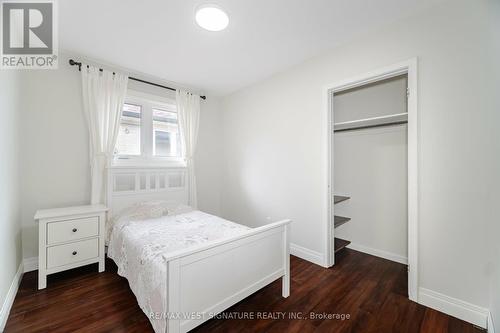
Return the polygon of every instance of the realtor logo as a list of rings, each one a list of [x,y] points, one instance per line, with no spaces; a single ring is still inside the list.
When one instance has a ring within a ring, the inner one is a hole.
[[[5,69],[57,69],[57,45],[55,0],[35,1],[23,1],[5,0],[1,2],[1,12],[0,16],[2,20],[1,26],[2,30],[1,36],[2,40],[1,61],[0,68]]]

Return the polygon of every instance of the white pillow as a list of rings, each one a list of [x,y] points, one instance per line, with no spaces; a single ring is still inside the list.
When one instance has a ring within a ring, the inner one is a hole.
[[[134,220],[140,220],[154,218],[158,218],[162,216],[165,216],[169,214],[169,208],[171,204],[165,201],[159,200],[154,201],[149,201],[141,202],[132,206],[132,215],[134,218]]]
[[[162,216],[175,215],[189,212],[193,210],[190,206],[185,205],[170,201],[158,200],[152,201],[146,201],[135,204],[121,211],[114,219],[116,221],[125,218],[130,221],[145,220],[147,219],[158,218]]]
[[[191,212],[193,209],[189,206],[170,201],[158,200],[153,201],[146,201],[135,204],[124,209],[114,216],[113,219],[106,223],[107,235],[107,240],[109,240],[114,224],[119,221],[138,221],[159,218],[163,216],[169,216]]]
[[[168,207],[168,214],[169,216],[181,214],[188,213],[193,211],[193,208],[187,205],[181,204],[169,204]]]

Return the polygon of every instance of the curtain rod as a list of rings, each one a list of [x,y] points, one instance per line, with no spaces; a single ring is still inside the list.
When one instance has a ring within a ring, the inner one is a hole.
[[[129,77],[129,79],[139,82],[143,83],[162,88],[167,89],[172,91],[176,91],[177,89],[162,85],[144,80],[132,77]],[[69,63],[72,66],[78,66],[79,70],[80,72],[81,70],[82,63],[74,61],[76,60],[71,59],[70,58]],[[200,96],[201,99],[205,100],[206,98],[206,96]],[[102,71],[104,70],[100,68],[99,70]]]

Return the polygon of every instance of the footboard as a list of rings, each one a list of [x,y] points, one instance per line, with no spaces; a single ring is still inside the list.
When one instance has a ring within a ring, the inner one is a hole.
[[[186,252],[175,253],[167,258],[167,310],[167,333],[187,332],[265,286],[281,277],[283,297],[288,297],[290,290],[289,245],[289,219],[253,229],[243,235],[231,239],[209,244]]]

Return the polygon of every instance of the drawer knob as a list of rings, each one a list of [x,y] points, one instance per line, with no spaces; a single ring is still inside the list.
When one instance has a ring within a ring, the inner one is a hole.
[[[79,230],[76,228],[74,228],[73,227],[72,232],[76,232]]]
[[[73,251],[72,254],[73,255],[77,255],[77,251]]]

